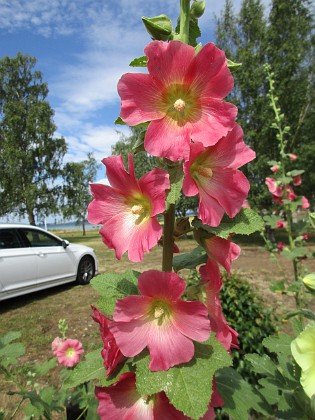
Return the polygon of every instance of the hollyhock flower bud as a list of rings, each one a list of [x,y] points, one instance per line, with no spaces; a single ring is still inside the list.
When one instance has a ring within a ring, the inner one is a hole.
[[[189,217],[180,217],[175,220],[174,231],[174,235],[175,237],[179,237],[184,234],[188,231],[190,230],[191,226],[190,227]]]
[[[275,165],[271,167],[271,171],[275,173],[276,172],[278,171],[280,167],[278,166],[280,165]]]
[[[248,194],[250,186],[244,174],[237,169],[246,163],[254,159],[256,154],[243,143],[243,132],[240,126],[236,125],[230,133],[221,139],[213,146],[205,147],[200,143],[195,143],[190,145],[190,160],[184,163],[184,172],[185,176],[183,184],[183,193],[187,196],[199,195],[199,201],[198,216],[205,225],[215,226],[219,226],[225,211],[231,219],[239,212]]]
[[[186,301],[180,300],[186,286],[185,282],[176,274],[172,272],[160,272],[153,269],[140,274],[138,281],[138,286],[141,296],[129,296],[117,301],[113,317],[114,321],[109,326],[110,330],[114,336],[117,344],[122,353],[127,357],[132,357],[138,354],[147,346],[150,353],[150,361],[149,368],[153,371],[166,370],[173,366],[190,361],[194,355],[194,346],[191,340],[200,341],[208,340],[210,333],[210,324],[206,307],[199,301]]]
[[[306,241],[309,239],[309,234],[306,233],[302,235],[302,239]]]
[[[305,209],[306,209],[310,207],[310,204],[307,198],[303,196],[302,199],[302,203],[304,203],[300,206]]]
[[[304,284],[307,288],[313,292],[315,292],[315,273],[309,273],[302,280]]]
[[[162,14],[162,15],[157,16],[152,18],[142,17],[142,20],[148,33],[153,37],[151,38],[158,40],[167,41],[172,33],[173,29],[172,22],[167,16]]]
[[[296,199],[297,197],[297,196],[294,192],[291,186],[287,185],[286,188],[286,196],[287,200],[292,201]]]
[[[250,209],[251,208],[249,203],[247,199],[245,200],[244,201],[242,205],[242,208],[249,208]]]
[[[276,222],[276,226],[278,229],[285,228],[286,228],[287,224],[287,223],[281,220],[279,220]]]
[[[149,74],[137,73],[128,73],[122,76],[118,84],[118,92],[121,98],[121,111],[120,116],[125,123],[131,126],[150,121],[144,140],[144,149],[153,156],[164,157],[174,161],[185,160],[189,158],[191,140],[202,143],[206,147],[214,144],[234,127],[237,108],[232,104],[222,100],[230,93],[234,84],[233,78],[228,68],[225,54],[212,43],[207,44],[196,54],[195,48],[180,41],[171,41],[167,43],[160,41],[152,41],[144,50],[148,60],[147,66]]]
[[[191,7],[190,11],[191,17],[199,19],[203,14],[205,9],[206,4],[205,0],[197,1],[199,0],[194,0],[191,6]]]
[[[283,251],[285,244],[282,242],[278,242],[277,245],[278,252],[281,253]]]
[[[267,177],[265,180],[265,182],[270,192],[274,196],[278,197],[282,197],[283,193],[283,188],[279,186],[278,187],[277,181],[273,178]]]
[[[294,177],[293,180],[293,184],[294,186],[298,186],[302,184],[302,180],[301,175],[298,175]]]
[[[151,396],[139,394],[136,387],[136,376],[132,371],[121,375],[118,381],[109,387],[95,387],[95,397],[99,400],[98,413],[101,420],[119,420],[123,419],[138,420],[151,420],[166,419],[189,420],[186,416],[175,408],[169,401],[164,392],[160,392]]]
[[[305,392],[309,398],[313,398],[315,395],[315,359],[314,355],[315,343],[315,322],[312,322],[306,326],[304,330],[300,333],[298,337],[292,341],[291,346],[291,351],[294,358],[297,364],[301,367],[302,371],[300,381],[303,388]]]
[[[54,354],[55,357],[56,355],[57,350],[61,347],[61,346],[63,342],[62,338],[58,337],[56,337],[53,341],[51,345],[53,354]]]
[[[289,156],[290,160],[292,160],[292,161],[297,159],[297,155],[292,153],[290,153]]]
[[[55,353],[56,357],[57,357],[58,363],[66,367],[73,367],[79,362],[81,353],[85,353],[81,342],[75,339],[66,339],[58,348]]]
[[[134,171],[132,156],[128,155],[129,173],[126,170],[121,156],[112,156],[102,161],[106,167],[106,174],[111,186],[100,184],[90,184],[91,192],[94,198],[88,207],[88,219],[90,223],[103,225],[100,231],[104,243],[110,248],[115,250],[116,258],[120,259],[123,253],[128,250],[128,258],[135,263],[142,260],[144,253],[149,251],[152,247],[156,245],[162,234],[162,229],[155,216],[165,210],[165,191],[170,188],[169,175],[165,170],[157,168],[144,175],[137,181]]]
[[[92,319],[99,323],[101,336],[104,344],[104,349],[100,352],[104,360],[104,366],[106,370],[106,376],[110,375],[118,364],[125,358],[119,349],[113,336],[109,329],[109,324],[110,320],[104,315],[99,312],[96,308],[92,306],[93,314]]]

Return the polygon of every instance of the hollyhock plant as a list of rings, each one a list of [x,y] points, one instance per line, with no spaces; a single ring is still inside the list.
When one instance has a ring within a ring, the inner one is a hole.
[[[109,329],[109,324],[110,320],[104,315],[98,311],[98,309],[92,306],[93,314],[92,319],[99,323],[101,336],[104,344],[104,348],[101,352],[104,362],[104,366],[106,370],[106,376],[110,375],[119,363],[125,358],[119,349],[113,336]]]
[[[136,377],[134,373],[129,372],[121,375],[118,381],[109,387],[95,387],[95,393],[96,397],[99,401],[98,412],[101,420],[152,420],[167,419],[190,420],[186,416],[169,403],[169,401],[164,392],[160,392],[151,396],[145,395],[140,395],[136,387]]]
[[[121,98],[121,111],[120,116],[125,123],[131,126],[150,121],[144,140],[145,150],[153,156],[165,157],[172,161],[187,160],[189,156],[191,140],[202,143],[205,147],[216,144],[218,140],[227,134],[234,127],[237,109],[234,105],[223,100],[232,90],[234,83],[233,78],[228,68],[225,54],[212,43],[208,43],[196,54],[195,48],[180,41],[171,41],[167,43],[160,41],[154,41],[147,45],[144,51],[148,59],[147,67],[149,74],[136,74],[128,73],[122,76],[118,84],[118,92]]]
[[[294,201],[297,197],[297,196],[294,192],[291,186],[287,185],[286,188],[286,196],[287,200],[292,201]]]
[[[200,143],[194,143],[190,145],[190,160],[184,163],[184,172],[185,176],[183,184],[183,193],[187,196],[199,195],[199,200],[198,217],[205,224],[216,227],[219,226],[225,211],[231,219],[240,211],[247,196],[250,186],[248,181],[244,174],[237,169],[255,158],[255,152],[245,145],[243,139],[243,132],[239,124],[235,126],[226,137],[221,138],[214,146],[205,147]]]
[[[153,371],[166,370],[173,366],[190,361],[194,355],[194,346],[192,340],[203,342],[208,339],[210,334],[210,324],[206,307],[200,301],[184,301],[179,299],[185,291],[186,283],[174,272],[160,272],[153,269],[140,274],[138,281],[138,286],[141,296],[129,296],[117,301],[113,317],[114,321],[109,326],[110,330],[114,336],[118,347],[125,356],[132,357],[138,354],[147,346],[150,353],[150,361],[149,368]]]
[[[285,221],[279,220],[276,222],[276,228],[280,229],[282,228],[286,228],[287,224]]]
[[[93,224],[102,224],[101,233],[103,242],[110,248],[115,250],[116,258],[120,259],[123,253],[128,250],[128,258],[135,263],[143,259],[144,252],[148,252],[152,247],[156,245],[162,234],[162,229],[155,216],[165,210],[165,190],[170,189],[169,176],[165,170],[157,168],[144,175],[137,182],[132,157],[129,153],[128,160],[128,173],[126,170],[121,156],[113,156],[106,158],[102,161],[106,167],[106,174],[111,186],[100,184],[90,184],[91,192],[94,198],[88,207],[88,221]]]
[[[301,175],[298,175],[294,177],[293,180],[293,184],[294,186],[298,186],[302,184],[302,180]]]
[[[211,329],[215,332],[217,340],[229,351],[231,347],[236,348],[238,347],[238,333],[229,326],[224,316],[219,298],[219,294],[222,287],[222,278],[216,276],[212,276],[212,267],[209,261],[199,269],[201,276],[203,288],[206,296],[205,301],[209,314],[210,318]]]
[[[302,198],[302,203],[301,207],[305,209],[308,209],[310,206],[309,200],[304,196]]]
[[[312,322],[306,326],[304,330],[300,333],[298,337],[292,341],[291,346],[291,351],[296,363],[300,366],[302,370],[302,374],[300,380],[302,386],[305,392],[309,398],[313,398],[315,395],[315,322]]]
[[[58,363],[66,367],[72,368],[79,362],[81,353],[85,353],[81,342],[75,339],[69,339],[69,338],[64,340],[62,344],[58,348],[55,353],[56,358],[57,356]]]

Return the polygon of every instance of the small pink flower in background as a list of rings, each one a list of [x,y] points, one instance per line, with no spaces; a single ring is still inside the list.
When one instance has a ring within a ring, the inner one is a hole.
[[[247,199],[243,202],[242,207],[243,208],[249,208],[250,209],[251,208],[249,203]]]
[[[58,363],[66,367],[73,367],[79,362],[81,353],[85,353],[81,342],[75,339],[69,339],[69,338],[64,340],[62,344],[58,348],[55,353],[56,358],[57,356]]]
[[[121,156],[112,156],[102,161],[106,167],[106,174],[111,186],[100,184],[90,184],[91,192],[94,198],[88,208],[88,219],[90,223],[103,225],[100,231],[104,243],[110,248],[115,250],[116,258],[120,259],[123,253],[128,250],[128,258],[135,263],[143,259],[144,252],[147,252],[156,245],[162,234],[162,229],[155,216],[165,210],[165,190],[170,189],[169,176],[165,170],[157,168],[144,175],[137,181],[135,176],[132,156],[128,155],[129,173],[125,168]]]
[[[285,228],[286,228],[287,224],[285,221],[279,220],[276,222],[276,226],[278,229]]]
[[[150,353],[150,361],[149,368],[153,371],[166,370],[175,365],[190,361],[194,355],[194,346],[192,340],[203,342],[208,339],[210,334],[210,324],[207,309],[200,301],[185,301],[180,299],[185,290],[186,284],[175,272],[161,272],[154,270],[149,270],[139,275],[138,286],[141,296],[130,296],[117,301],[114,313],[114,320],[109,326],[119,348],[125,356],[132,357],[138,354],[147,346]]]
[[[200,142],[205,146],[214,145],[219,139],[227,134],[234,126],[237,109],[234,105],[223,100],[232,90],[234,83],[233,78],[227,66],[225,54],[212,43],[208,43],[196,54],[195,48],[179,41],[171,41],[167,43],[160,41],[154,41],[147,45],[144,51],[149,60],[147,66],[149,74],[141,74],[128,73],[122,76],[118,84],[118,92],[121,98],[121,117],[128,125],[133,126],[144,122],[151,121],[147,130],[144,141],[145,150],[154,156],[165,157],[173,161],[187,160],[189,156],[191,139],[195,142]]]
[[[280,165],[275,165],[271,167],[271,171],[275,173],[276,172],[278,171],[280,167],[278,166]]]
[[[217,340],[229,351],[232,347],[237,349],[238,339],[238,333],[229,326],[224,316],[219,298],[219,294],[222,287],[222,278],[216,276],[212,277],[212,269],[208,259],[207,265],[200,267],[200,271],[202,282],[206,295],[206,303],[210,318],[211,329],[215,332]]]
[[[285,244],[282,242],[278,242],[277,245],[278,252],[281,253],[283,251]]]
[[[272,195],[272,200],[282,205],[284,204],[282,199],[280,199],[282,198],[275,195]]]
[[[297,155],[292,153],[290,153],[289,156],[290,160],[292,160],[292,161],[297,159]]]
[[[203,238],[198,241],[205,249],[209,258],[207,262],[207,270],[210,277],[217,280],[221,278],[220,273],[219,264],[224,267],[226,271],[230,274],[230,270],[232,261],[238,258],[240,254],[241,250],[239,246],[231,241],[213,235],[207,238]]]
[[[268,188],[270,193],[274,196],[278,197],[282,197],[283,193],[283,188],[277,185],[277,181],[273,178],[267,177],[265,180],[265,182]]]
[[[298,175],[294,177],[293,180],[293,184],[294,186],[298,186],[302,184],[302,180],[301,175]]]
[[[310,207],[310,204],[308,200],[304,195],[302,198],[302,203],[304,203],[300,206],[305,209],[306,209]]]
[[[92,306],[93,314],[92,319],[99,323],[101,336],[104,344],[104,349],[100,352],[104,360],[104,366],[106,369],[106,376],[110,375],[118,364],[125,358],[119,349],[113,336],[109,329],[109,324],[110,320],[106,316],[99,312],[96,308]]]
[[[58,337],[56,337],[53,341],[51,345],[53,354],[54,354],[55,357],[56,355],[56,353],[61,346],[63,342],[62,338]]]
[[[134,373],[130,372],[121,375],[118,381],[109,387],[95,387],[95,393],[96,397],[99,401],[98,409],[97,411],[101,420],[157,420],[168,419],[189,420],[189,418],[175,408],[169,401],[164,392],[160,392],[151,396],[141,396],[138,392],[136,386],[136,377]]]
[[[294,192],[291,186],[287,185],[286,188],[286,198],[290,201],[296,200],[297,196]]]
[[[306,241],[309,239],[309,234],[306,233],[302,235],[302,239]]]
[[[199,195],[199,201],[198,216],[204,224],[215,226],[219,226],[225,211],[231,219],[239,212],[248,194],[250,186],[248,181],[244,174],[237,169],[255,158],[255,152],[246,146],[243,140],[243,132],[240,126],[237,125],[229,132],[226,137],[221,138],[214,146],[205,147],[200,143],[194,143],[190,145],[190,160],[184,163],[184,172],[185,176],[183,184],[183,193],[187,196]]]

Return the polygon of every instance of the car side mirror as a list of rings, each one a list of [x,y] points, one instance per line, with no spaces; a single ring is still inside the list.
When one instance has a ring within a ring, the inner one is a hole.
[[[69,241],[65,240],[62,240],[62,245],[64,249],[68,246],[69,246]]]

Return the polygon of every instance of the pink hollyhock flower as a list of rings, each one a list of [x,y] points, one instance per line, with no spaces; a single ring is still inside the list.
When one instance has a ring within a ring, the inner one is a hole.
[[[57,358],[59,364],[60,364],[66,367],[73,367],[79,362],[81,353],[85,353],[81,342],[75,339],[66,339],[58,349],[57,349],[55,354]]]
[[[309,239],[309,234],[306,233],[302,235],[302,239],[306,241]]]
[[[160,272],[153,269],[140,274],[138,281],[139,290],[142,296],[130,296],[117,301],[114,313],[114,320],[109,326],[110,330],[114,336],[117,344],[123,354],[128,357],[132,357],[138,354],[147,346],[150,353],[150,361],[149,368],[153,371],[166,370],[175,365],[190,361],[194,354],[194,346],[191,340],[202,341],[207,340],[210,334],[210,324],[206,307],[199,301],[186,301],[180,300],[186,286],[184,281],[174,272]]]
[[[281,220],[278,220],[276,223],[276,227],[279,229],[284,228],[286,228],[287,223]]]
[[[118,84],[118,92],[121,98],[121,111],[120,115],[126,124],[133,126],[144,122],[151,121],[145,136],[144,143],[145,150],[152,155],[167,158],[173,161],[189,159],[189,146],[191,141],[200,142],[205,146],[213,145],[233,128],[237,111],[235,106],[222,100],[232,91],[234,83],[233,78],[227,66],[225,54],[212,43],[208,43],[196,54],[195,48],[179,41],[171,41],[167,43],[160,41],[154,41],[147,45],[144,51],[148,59],[148,68],[149,74],[136,74],[128,73],[122,76]]]
[[[230,276],[230,270],[232,261],[238,258],[242,249],[239,246],[228,239],[227,240],[214,235],[209,234],[209,236],[205,237],[198,238],[195,233],[195,238],[200,245],[204,247],[208,255],[207,266],[208,271],[211,272],[211,276],[217,280],[221,278],[220,273],[219,264],[224,267]]]
[[[273,178],[267,177],[265,180],[265,182],[269,190],[272,195],[278,197],[282,197],[283,193],[283,188],[277,185],[277,181]]]
[[[96,397],[99,401],[98,412],[101,420],[153,420],[168,419],[189,420],[189,418],[175,408],[169,401],[164,392],[160,392],[151,396],[146,395],[142,396],[138,393],[136,386],[136,376],[132,371],[121,375],[118,381],[109,387],[95,387],[95,393]]]
[[[282,242],[278,242],[277,245],[278,252],[281,253],[283,251],[285,244]]]
[[[212,265],[207,262],[205,266],[200,267],[200,272],[202,281],[206,296],[206,303],[210,318],[211,329],[215,332],[217,340],[229,351],[232,347],[237,348],[238,341],[237,339],[238,333],[229,326],[223,314],[222,307],[219,298],[219,294],[222,287],[222,278],[215,276],[217,275],[212,276]]]
[[[304,203],[300,206],[305,209],[306,209],[310,207],[310,204],[308,200],[304,195],[302,198],[302,203]]]
[[[250,209],[251,208],[249,203],[247,199],[245,200],[244,201],[242,205],[242,208],[249,208]]]
[[[94,307],[92,306],[93,313],[92,319],[99,323],[101,336],[104,344],[104,349],[100,352],[104,360],[104,366],[106,369],[106,376],[110,375],[118,364],[125,358],[119,349],[113,336],[109,329],[109,319],[101,313]]]
[[[278,171],[280,167],[278,166],[280,165],[275,165],[271,167],[271,171],[275,173],[276,172]]]
[[[255,152],[246,146],[243,141],[243,132],[240,126],[236,125],[231,132],[229,132],[227,136],[222,138],[213,146],[205,147],[200,143],[194,143],[190,145],[190,160],[184,163],[184,172],[185,176],[183,184],[183,193],[187,196],[199,195],[199,201],[198,216],[204,224],[215,226],[219,226],[225,211],[231,219],[239,212],[248,194],[250,186],[248,181],[244,174],[236,169],[255,158]]]
[[[57,350],[61,347],[61,346],[63,342],[62,338],[58,337],[56,337],[53,341],[51,345],[53,354],[54,354],[55,357],[56,355]]]
[[[272,200],[282,205],[284,204],[282,199],[279,197],[275,195],[272,195]]]
[[[298,186],[302,184],[302,180],[301,175],[298,175],[294,177],[293,180],[293,184],[294,186]]]
[[[292,161],[297,159],[297,155],[292,153],[290,153],[289,156],[290,160],[292,160]]]
[[[291,186],[287,185],[286,188],[286,196],[287,200],[292,201],[296,199],[297,197],[297,196],[294,192]]]
[[[115,250],[116,258],[120,259],[123,253],[128,250],[128,258],[134,262],[138,262],[143,258],[144,252],[148,252],[152,247],[156,245],[162,234],[162,229],[157,220],[156,215],[165,211],[165,190],[170,188],[169,177],[168,173],[164,170],[157,168],[144,175],[137,181],[135,176],[132,156],[128,155],[129,173],[125,168],[121,156],[112,156],[102,161],[106,167],[106,174],[111,186],[100,184],[90,184],[91,192],[94,197],[88,208],[88,219],[90,223],[103,225],[100,231],[104,243],[110,248]]]

